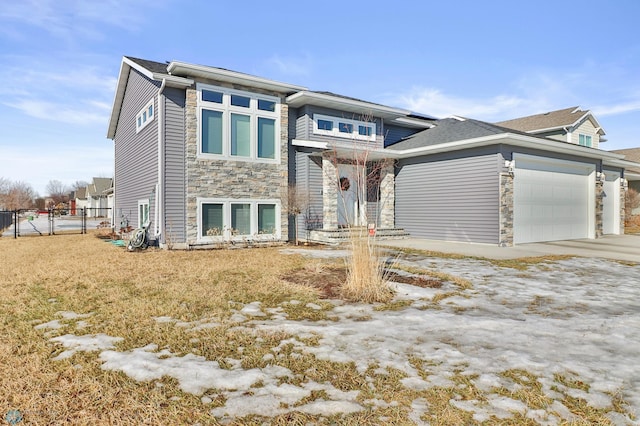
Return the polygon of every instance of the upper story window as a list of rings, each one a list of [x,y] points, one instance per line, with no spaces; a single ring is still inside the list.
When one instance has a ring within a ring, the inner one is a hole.
[[[280,98],[203,84],[198,84],[199,147],[198,154],[204,157],[217,158],[225,158],[249,161],[274,162],[279,161],[280,151],[280,139],[279,120]]]
[[[155,117],[154,105],[154,101],[152,98],[142,109],[136,116],[136,133],[140,132],[143,128],[147,126]]]
[[[579,145],[588,147],[592,147],[592,136],[583,134],[579,134]]]
[[[314,114],[313,119],[313,133],[317,134],[342,138],[347,138],[361,140],[376,141],[376,123],[342,118],[322,115],[318,114]]]

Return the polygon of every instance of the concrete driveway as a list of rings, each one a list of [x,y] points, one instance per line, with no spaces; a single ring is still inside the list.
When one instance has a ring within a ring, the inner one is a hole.
[[[510,247],[499,247],[495,245],[455,242],[449,242],[412,238],[400,240],[389,240],[381,241],[380,245],[392,247],[409,248],[446,253],[451,253],[495,259],[512,259],[524,257],[533,257],[549,255],[572,255],[584,257],[592,257],[603,258],[621,261],[640,262],[640,235],[608,235],[597,239],[590,239],[523,244]]]

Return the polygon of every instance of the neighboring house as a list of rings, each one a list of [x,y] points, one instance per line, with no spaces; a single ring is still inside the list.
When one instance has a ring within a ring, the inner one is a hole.
[[[74,192],[75,209],[75,213],[71,214],[80,214],[80,212],[84,212],[87,206],[87,187],[83,187],[81,188],[77,188]]]
[[[136,226],[151,221],[151,238],[160,244],[180,248],[206,247],[225,241],[287,241],[294,231],[287,212],[288,185],[307,198],[296,229],[300,238],[330,242],[346,227],[375,225],[380,235],[408,233],[416,237],[507,245],[536,241],[598,237],[603,234],[623,232],[621,201],[624,168],[631,164],[621,155],[545,137],[471,119],[453,118],[440,120],[414,114],[409,111],[218,68],[177,62],[163,63],[123,57],[108,132],[115,148],[114,205],[116,222]],[[571,134],[587,122],[598,124],[588,111],[572,122]],[[591,146],[600,143],[601,128],[591,135]]]
[[[636,166],[632,166],[625,170],[625,176],[628,182],[628,187],[633,189],[640,193],[640,147],[638,148],[634,148],[615,150],[610,151],[612,152],[624,155],[626,160],[632,161],[638,163]],[[636,215],[640,214],[640,207],[633,210],[630,214]]]
[[[524,132],[529,134],[593,148],[599,148],[599,143],[607,141],[604,138],[605,132],[591,111],[584,111],[577,107],[571,107],[565,109],[538,114],[495,123],[499,126]]]
[[[112,186],[112,178],[102,178],[94,177],[91,182],[86,188],[86,202],[87,216],[92,217],[107,217],[109,213],[108,208],[107,192]]]

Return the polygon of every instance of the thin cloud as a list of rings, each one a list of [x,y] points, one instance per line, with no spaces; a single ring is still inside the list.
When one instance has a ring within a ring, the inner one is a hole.
[[[596,106],[591,109],[593,113],[597,116],[611,116],[623,114],[640,111],[640,100],[637,100],[624,103],[609,105],[602,105]]]
[[[512,117],[520,111],[530,110],[532,105],[531,100],[512,95],[500,95],[485,99],[458,96],[449,94],[434,88],[417,87],[412,89],[408,92],[395,97],[393,103],[413,111],[427,114],[438,117],[444,117],[456,115],[486,120],[499,120],[505,117]],[[541,104],[539,100],[532,104]]]
[[[102,123],[106,122],[108,115],[100,108],[101,111],[96,111],[81,105],[74,107],[60,103],[38,100],[29,100],[25,99],[10,103],[4,103],[6,105],[19,110],[29,116],[40,119],[78,125],[85,125]]]
[[[312,67],[310,58],[307,54],[302,57],[282,57],[278,55],[274,55],[266,62],[269,66],[276,69],[280,73],[285,75],[302,76],[309,75]]]
[[[151,7],[157,7],[158,2],[150,0],[139,0],[135,2],[124,0],[105,0],[98,2],[91,2],[84,0],[22,0],[5,3],[0,11],[0,20],[5,28],[2,32],[6,36],[16,39],[20,37],[16,25],[38,28],[47,32],[56,37],[70,40],[78,35],[93,39],[100,39],[106,37],[106,29],[98,29],[100,25],[105,25],[135,32],[145,18],[145,12]],[[21,32],[28,32],[30,28],[23,28]]]

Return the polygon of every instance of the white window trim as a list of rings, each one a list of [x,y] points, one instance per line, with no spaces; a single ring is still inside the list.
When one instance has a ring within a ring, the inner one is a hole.
[[[210,159],[279,164],[281,160],[281,140],[280,117],[281,102],[278,97],[199,83],[196,85],[197,93],[198,151],[197,158]],[[222,137],[223,145],[221,154],[206,153],[202,151],[202,110],[208,110],[222,112],[223,116]],[[234,113],[251,116],[250,142],[250,157],[231,155],[231,116]],[[258,157],[258,118],[274,119],[275,131],[274,159]],[[223,103],[210,102],[202,100],[202,90],[208,90],[223,93]],[[243,96],[250,98],[250,107],[248,108],[231,105],[231,95]],[[264,100],[276,103],[274,112],[258,109],[258,100]]]
[[[138,210],[138,228],[142,227],[144,223],[143,219],[140,214],[141,208],[141,207],[146,206],[147,208],[147,216],[148,214],[147,220],[151,219],[150,218],[150,200],[148,199],[137,200]]]
[[[229,241],[242,241],[247,240],[260,241],[281,240],[281,204],[280,200],[274,199],[243,199],[221,198],[205,198],[197,197],[197,242],[202,243],[211,243]],[[223,204],[223,227],[222,234],[218,236],[211,236],[203,235],[202,222],[202,204]],[[251,213],[250,225],[251,233],[243,235],[232,235],[231,228],[231,204],[250,204]],[[271,204],[276,206],[276,221],[274,234],[258,234],[258,204]]]
[[[136,128],[136,133],[138,133],[147,126],[151,122],[155,119],[156,113],[156,109],[154,103],[154,98],[152,98],[136,116],[135,120]],[[139,124],[139,118],[141,121],[146,112],[146,119]],[[152,107],[152,115],[147,114],[150,107]]]
[[[338,117],[319,114],[313,114],[313,133],[316,134],[347,139],[352,139],[370,141],[375,142],[377,133],[376,130],[376,123],[372,121],[366,121],[349,119]],[[318,120],[324,120],[333,122],[332,130],[319,129],[318,124]],[[351,133],[340,132],[339,127],[341,123],[353,125],[353,129]],[[359,126],[366,126],[372,128],[371,135],[369,136],[359,134]]]

